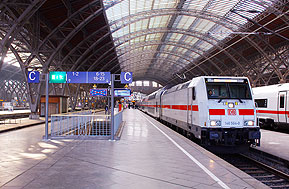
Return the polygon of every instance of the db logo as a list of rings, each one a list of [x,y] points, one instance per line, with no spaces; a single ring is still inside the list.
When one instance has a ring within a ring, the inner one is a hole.
[[[228,115],[236,115],[236,109],[228,109]]]

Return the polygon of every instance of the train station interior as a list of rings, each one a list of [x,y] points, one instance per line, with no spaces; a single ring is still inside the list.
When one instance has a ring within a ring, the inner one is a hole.
[[[289,0],[0,0],[0,189],[19,189],[98,188],[102,189],[193,188],[205,189],[224,188],[289,188]]]

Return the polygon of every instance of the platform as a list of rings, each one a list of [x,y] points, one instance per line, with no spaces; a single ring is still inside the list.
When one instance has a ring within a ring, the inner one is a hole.
[[[10,111],[4,110],[6,111],[0,111],[0,116],[3,115],[18,114],[32,113],[31,112],[30,108],[29,110],[16,110]]]
[[[0,134],[0,187],[5,188],[27,188],[31,189],[36,188],[136,188],[231,188],[268,188],[258,181],[234,167],[180,135],[148,116],[137,110],[130,109],[124,111],[125,126],[120,140],[116,141],[96,140],[53,140],[46,142],[41,140],[45,129],[43,124],[39,127],[31,127],[15,131]]]
[[[261,130],[261,143],[260,147],[255,147],[255,149],[268,153],[286,160],[289,161],[289,146],[288,148],[289,135],[288,133],[284,133],[273,131],[262,129]]]

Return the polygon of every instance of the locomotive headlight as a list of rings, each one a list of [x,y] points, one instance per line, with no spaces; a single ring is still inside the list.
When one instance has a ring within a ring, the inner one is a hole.
[[[221,126],[221,121],[219,120],[211,120],[210,122],[210,126]]]
[[[248,121],[244,121],[244,126],[254,126],[254,121],[250,120]]]
[[[228,107],[230,108],[234,108],[234,103],[228,103]]]

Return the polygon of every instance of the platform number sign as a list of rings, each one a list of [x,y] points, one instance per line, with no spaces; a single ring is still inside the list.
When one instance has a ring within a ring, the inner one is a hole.
[[[109,83],[111,80],[111,76],[110,72],[88,72],[88,83]]]
[[[132,72],[121,72],[121,74],[120,79],[122,84],[132,83],[132,77],[133,79]]]
[[[87,72],[67,72],[67,83],[87,83],[87,74],[88,76]]]
[[[28,74],[28,83],[39,83],[40,73],[37,71],[29,71]]]

